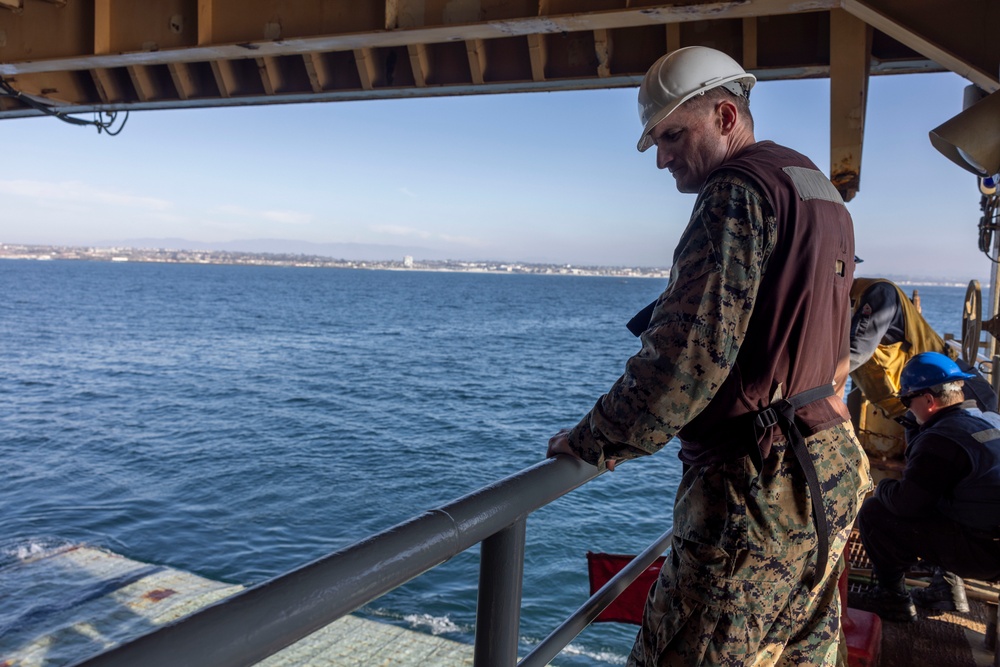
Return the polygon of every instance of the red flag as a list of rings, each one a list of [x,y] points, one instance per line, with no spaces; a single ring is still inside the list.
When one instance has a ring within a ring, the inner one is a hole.
[[[625,589],[619,597],[597,616],[594,622],[620,622],[641,625],[644,607],[649,591],[656,580],[660,569],[665,561],[665,557],[660,557],[641,573],[637,579]],[[591,596],[595,593],[636,556],[587,552],[588,570]]]

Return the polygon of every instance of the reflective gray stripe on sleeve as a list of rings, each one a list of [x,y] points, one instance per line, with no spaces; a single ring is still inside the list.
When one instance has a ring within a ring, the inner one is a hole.
[[[973,433],[972,435],[978,442],[983,443],[1000,438],[1000,429],[995,428]]]
[[[844,203],[840,194],[829,179],[820,171],[803,167],[790,166],[781,168],[790,178],[801,200],[819,199],[843,205]]]

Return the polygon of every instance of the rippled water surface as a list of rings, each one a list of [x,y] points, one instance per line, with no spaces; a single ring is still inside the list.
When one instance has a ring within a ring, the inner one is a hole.
[[[228,582],[250,584],[267,579],[540,461],[549,435],[576,422],[621,373],[625,359],[639,347],[623,324],[663,289],[662,280],[193,265],[1,261],[0,358],[0,433],[0,566],[14,562],[16,552],[75,542],[101,546],[138,560],[167,565]],[[620,468],[530,516],[520,637],[525,652],[587,597],[586,550],[636,553],[669,526],[672,494],[681,473],[675,454],[669,450]],[[361,614],[469,642],[473,641],[479,551],[472,550],[365,607]],[[561,665],[623,664],[635,631],[631,626],[604,624],[587,630],[555,663]],[[964,288],[922,287],[925,315],[940,329],[957,332]],[[19,612],[6,603],[0,621]]]

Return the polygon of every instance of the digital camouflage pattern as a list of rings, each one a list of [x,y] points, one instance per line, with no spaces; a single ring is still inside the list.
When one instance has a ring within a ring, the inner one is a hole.
[[[786,455],[784,438],[777,438],[764,465],[756,496],[750,493],[754,470],[748,458],[687,470],[676,497],[673,550],[649,596],[643,625],[630,658],[629,665],[770,665],[775,664],[836,665],[839,625],[836,569],[861,500],[871,487],[867,459],[848,423],[811,435],[806,441],[824,491],[824,503],[831,529],[828,571],[809,589],[817,559],[817,540],[807,482],[791,450]],[[609,458],[628,459],[656,452],[709,404],[732,369],[748,328],[763,276],[775,244],[777,222],[755,183],[734,170],[717,172],[702,189],[676,251],[667,290],[660,297],[642,341],[642,349],[627,362],[625,373],[568,435],[569,445],[579,457],[602,467]]]
[[[603,465],[606,458],[628,459],[657,452],[693,417],[706,407],[732,369],[748,326],[765,266],[774,244],[776,222],[769,206],[762,198],[756,185],[737,172],[722,172],[715,175],[703,188],[675,253],[668,287],[659,299],[646,332],[641,337],[642,349],[626,363],[626,371],[569,435],[569,445],[580,458],[594,465]]]
[[[782,440],[777,440],[764,464],[757,493],[749,492],[755,471],[747,459],[687,470],[679,487],[675,504],[675,531],[671,552],[647,600],[644,621],[627,664],[638,666],[669,665],[722,665],[743,667],[769,665],[837,665],[840,610],[837,583],[843,565],[840,557],[863,498],[871,487],[867,459],[848,422],[806,439],[824,494],[823,503],[831,529],[829,564],[825,575],[811,588],[817,541],[808,487],[792,452]]]

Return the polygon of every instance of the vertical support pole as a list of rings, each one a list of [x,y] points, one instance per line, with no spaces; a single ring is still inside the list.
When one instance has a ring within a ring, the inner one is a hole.
[[[996,667],[1000,667],[996,665],[997,661],[997,657],[1000,653],[997,649],[998,620],[1000,620],[1000,607],[992,602],[984,602],[986,619],[986,626],[984,634],[984,647],[986,650],[994,653],[994,660],[992,664]]]
[[[514,666],[517,662],[520,610],[522,593],[526,524],[526,517],[521,517],[511,525],[482,541],[474,657],[474,667]]]
[[[1000,604],[997,605],[997,615],[995,623],[991,629],[989,622],[986,625],[986,633],[993,631],[993,637],[986,637],[986,648],[993,650],[993,667],[1000,667],[1000,641],[997,640],[997,635],[1000,630]],[[988,605],[986,608],[991,609]],[[993,645],[990,646],[991,640]]]
[[[830,87],[831,93],[830,130],[830,178],[845,201],[850,201],[859,190],[868,85],[871,57],[872,27],[843,9],[835,8],[830,11]]]
[[[1000,264],[991,261],[992,269],[989,294],[989,309],[983,316],[983,321],[988,321],[1000,313],[1000,287],[997,282],[1000,278]],[[991,343],[987,346],[988,354],[992,359],[1000,354],[1000,340],[988,333],[988,339]],[[997,257],[1000,252],[1000,233],[993,231],[993,257]],[[1000,375],[1000,369],[993,365],[992,371],[993,375]],[[993,379],[994,386],[998,381]],[[986,221],[989,225],[993,221]]]
[[[989,343],[987,347],[987,353],[991,360],[989,377],[990,383],[995,393],[1000,390],[1000,340],[992,334],[987,333],[987,339]],[[1000,278],[1000,265],[992,261],[992,275],[990,276],[989,309],[987,313],[983,315],[983,320],[988,321],[1000,314],[1000,287],[997,282]],[[1000,234],[995,231],[993,235],[993,257],[997,257],[1000,252]],[[1000,662],[1000,650],[998,650],[995,662]],[[1000,606],[998,606],[998,619],[1000,619]]]
[[[994,654],[993,665],[995,667],[1000,667],[1000,641],[998,641],[998,634],[1000,634],[1000,604],[998,604],[997,611],[997,623],[993,630],[993,635],[992,637]],[[989,628],[986,632],[990,632]]]
[[[991,358],[992,360],[990,372],[990,383],[995,393],[1000,392],[1000,356],[995,354]],[[1000,393],[996,394],[1000,397]]]

